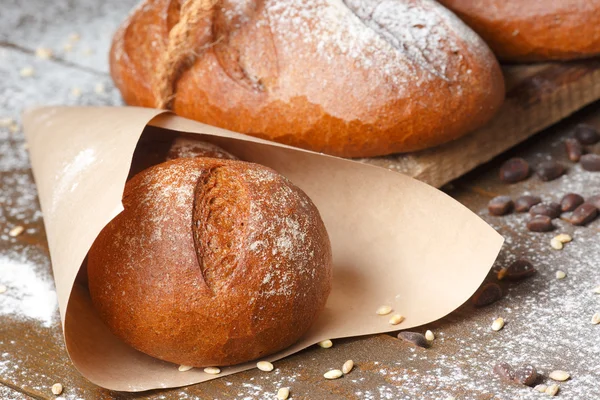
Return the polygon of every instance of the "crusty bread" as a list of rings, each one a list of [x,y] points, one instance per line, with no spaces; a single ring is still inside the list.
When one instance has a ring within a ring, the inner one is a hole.
[[[153,0],[143,2],[124,23],[115,35],[110,57],[111,73],[126,102],[132,105],[170,108],[180,115],[232,130],[296,146],[340,156],[363,157],[423,149],[455,139],[481,126],[492,117],[503,101],[504,87],[501,71],[492,53],[481,39],[452,13],[432,0],[188,0],[182,7],[179,0]]]
[[[293,344],[312,324],[324,306],[331,288],[331,250],[327,232],[315,206],[305,194],[285,178],[269,168],[241,161],[207,158],[182,158],[156,165],[137,174],[126,185],[123,200],[125,210],[106,226],[94,243],[88,255],[88,276],[91,298],[102,319],[114,334],[136,349],[163,360],[192,366],[231,365],[265,356]]]
[[[600,0],[445,0],[438,0],[443,4],[455,12],[484,39],[501,60],[517,62],[552,60],[566,60],[584,58],[600,55]]]

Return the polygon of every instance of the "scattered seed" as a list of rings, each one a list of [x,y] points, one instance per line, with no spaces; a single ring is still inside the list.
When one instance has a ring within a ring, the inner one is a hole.
[[[521,181],[525,179],[529,176],[530,172],[529,163],[528,165],[527,161],[521,158],[511,158],[502,164],[499,174],[500,178],[503,182],[511,183],[515,183]]]
[[[588,145],[594,144],[600,141],[600,135],[596,129],[592,126],[585,124],[580,124],[576,126],[574,134],[575,137],[581,144]]]
[[[427,330],[425,334],[425,338],[430,342],[434,340],[435,339],[435,335],[434,334],[431,330]]]
[[[105,92],[105,87],[103,83],[97,83],[94,89],[95,93],[100,94],[106,93]]]
[[[556,236],[555,235],[555,239],[556,239],[562,243],[567,243],[572,241],[572,237],[568,234],[565,234],[563,233]]]
[[[63,389],[63,387],[61,383],[56,383],[52,385],[51,390],[54,395],[59,395],[62,393]]]
[[[539,215],[545,215],[551,218],[556,218],[560,216],[561,212],[561,206],[557,203],[552,202],[548,203],[538,204],[530,208],[529,212],[532,216]]]
[[[290,392],[289,388],[285,387],[284,388],[280,388],[277,393],[277,399],[280,400],[284,400],[288,399]]]
[[[556,278],[559,279],[564,279],[566,277],[566,273],[564,271],[560,270],[559,270],[557,271],[556,272]]]
[[[325,378],[328,379],[335,379],[339,378],[343,376],[343,372],[341,370],[337,369],[332,369],[334,370],[327,371],[324,375]]]
[[[504,362],[500,362],[495,365],[493,369],[493,372],[500,376],[502,380],[509,381],[513,381],[515,378],[515,373],[513,369],[508,363]]]
[[[536,215],[527,223],[527,227],[529,231],[534,232],[547,232],[551,231],[556,228],[552,223],[552,219],[545,215]]]
[[[527,364],[518,368],[515,372],[515,381],[524,385],[529,386],[533,385],[537,379],[537,371],[535,367],[531,365]]]
[[[552,238],[550,242],[551,247],[557,250],[559,250],[563,249],[563,243],[557,239],[556,238]]]
[[[333,345],[332,341],[328,339],[326,340],[325,340],[318,342],[318,345],[322,348],[331,348]]]
[[[571,375],[567,372],[562,370],[553,370],[549,375],[550,379],[561,382],[563,382],[569,379]]]
[[[584,198],[578,194],[572,193],[564,195],[560,202],[561,207],[561,211],[566,212],[575,210],[578,206],[584,203]]]
[[[73,87],[71,90],[71,95],[74,97],[80,97],[81,95],[81,89],[80,89],[77,87]]]
[[[385,315],[389,314],[392,310],[392,307],[387,305],[383,305],[376,310],[376,314],[381,315]]]
[[[389,323],[392,325],[397,325],[404,321],[405,317],[399,314],[395,314],[389,319]]]
[[[544,393],[546,391],[547,387],[548,386],[543,384],[539,384],[535,386],[534,389],[541,393]]]
[[[569,138],[564,141],[567,154],[570,161],[575,162],[579,162],[580,158],[583,153],[583,149],[581,143],[577,140],[573,138]]]
[[[269,372],[273,370],[274,368],[273,364],[271,362],[265,361],[260,361],[258,362],[257,363],[257,368],[262,371],[267,372]]]
[[[537,204],[541,203],[541,198],[537,196],[529,195],[524,195],[516,199],[514,203],[515,211],[518,212],[526,212],[530,210],[530,208]]]
[[[215,375],[220,374],[221,371],[220,368],[216,367],[207,367],[203,369],[205,373]]]
[[[77,33],[71,33],[68,38],[69,41],[72,42],[76,42],[80,40],[80,35]]]
[[[592,316],[591,321],[591,323],[595,325],[596,325],[600,324],[600,313],[596,313]]]
[[[569,220],[571,224],[580,226],[585,225],[593,220],[597,217],[598,213],[598,209],[593,205],[589,203],[583,203],[574,210]]]
[[[563,175],[566,171],[565,167],[559,163],[555,161],[547,161],[539,164],[536,170],[537,174],[542,181],[551,181],[558,178]]]
[[[193,366],[181,365],[178,367],[178,371],[183,372],[189,371],[189,370],[193,369]]]
[[[473,303],[475,307],[483,307],[493,303],[500,299],[502,296],[502,290],[498,284],[494,283],[487,283],[478,290],[474,295],[472,299]]]
[[[20,76],[23,77],[30,77],[34,75],[35,71],[33,67],[27,66],[29,67],[25,67],[20,70]]]
[[[499,280],[503,280],[505,277],[507,273],[508,269],[506,268],[501,268],[501,269],[497,271],[497,279]]]
[[[24,227],[20,225],[16,225],[18,226],[14,226],[9,232],[9,236],[14,237],[16,237],[20,235],[24,232]]]
[[[507,214],[512,210],[513,206],[513,202],[509,196],[498,196],[490,200],[488,204],[488,210],[491,215],[499,216]]]
[[[493,331],[497,331],[501,330],[504,326],[504,319],[500,317],[493,321],[492,326],[491,326]]]
[[[53,54],[51,49],[40,47],[41,48],[37,48],[35,54],[37,58],[44,59],[49,59],[51,58]]]
[[[545,393],[551,396],[555,396],[558,392],[560,388],[560,386],[556,384],[552,384],[546,388]]]
[[[524,259],[518,259],[511,264],[507,269],[506,267],[506,273],[504,277],[508,280],[513,281],[517,281],[533,276],[537,272],[533,266],[530,262]]]
[[[398,334],[398,338],[408,342],[416,346],[420,347],[425,348],[429,347],[430,343],[425,337],[424,335],[417,332],[411,332],[405,331]]]
[[[347,374],[353,370],[354,364],[353,360],[348,360],[343,364],[342,368],[342,372],[345,374]]]
[[[8,289],[7,286],[3,285],[0,285],[0,294],[1,294],[5,293]]]
[[[594,288],[593,291],[594,294],[600,294],[600,286],[598,286]]]
[[[596,154],[586,154],[581,157],[580,162],[581,165],[583,169],[587,171],[596,172],[600,171],[600,155]]]

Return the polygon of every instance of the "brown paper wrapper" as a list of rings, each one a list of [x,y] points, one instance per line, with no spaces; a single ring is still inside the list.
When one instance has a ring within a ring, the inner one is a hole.
[[[67,350],[74,364],[87,379],[104,388],[122,391],[140,391],[189,385],[256,367],[254,362],[224,368],[218,377],[196,369],[181,373],[176,365],[158,360],[137,351],[117,339],[99,319],[90,300],[87,287],[76,279],[89,249],[102,228],[122,210],[121,198],[135,148],[147,124],[174,131],[198,134],[202,139],[219,145],[242,159],[271,167],[286,176],[309,195],[319,209],[331,239],[334,261],[333,288],[325,310],[310,331],[294,346],[264,359],[273,361],[299,351],[322,340],[387,332],[426,324],[447,315],[470,297],[486,276],[503,243],[503,238],[477,216],[441,191],[399,173],[355,162],[288,147],[205,125],[159,110],[130,107],[50,107],[26,111],[23,120],[48,239]],[[399,325],[391,326],[386,317],[376,315],[375,310],[386,303],[407,319]]]

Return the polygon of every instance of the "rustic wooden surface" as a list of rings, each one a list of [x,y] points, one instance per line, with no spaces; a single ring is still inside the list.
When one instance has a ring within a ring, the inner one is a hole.
[[[433,329],[437,337],[431,349],[416,349],[388,335],[339,340],[331,349],[311,348],[277,363],[275,372],[266,373],[255,370],[184,388],[131,394],[109,392],[93,385],[80,376],[69,361],[63,344],[43,224],[20,130],[0,127],[0,285],[7,285],[7,291],[0,295],[0,399],[53,399],[50,388],[55,381],[64,384],[63,399],[253,399],[274,398],[277,387],[290,386],[293,399],[444,399],[451,396],[461,399],[537,399],[541,395],[526,387],[501,382],[490,371],[497,359],[513,363],[530,362],[543,372],[545,383],[549,370],[565,369],[574,377],[562,385],[560,397],[570,399],[597,399],[600,385],[598,360],[600,330],[589,323],[590,316],[600,309],[600,297],[591,294],[591,288],[600,284],[600,272],[598,268],[600,219],[587,227],[574,229],[562,221],[557,222],[561,230],[572,233],[575,239],[560,252],[551,250],[548,243],[553,234],[533,234],[524,230],[524,216],[490,217],[484,208],[489,198],[497,194],[518,195],[528,191],[555,200],[567,190],[577,190],[587,196],[600,192],[600,177],[567,162],[560,143],[576,122],[587,121],[600,127],[600,104],[596,104],[504,155],[502,160],[517,153],[535,164],[552,153],[570,167],[566,177],[544,184],[534,177],[520,184],[504,185],[497,180],[498,159],[455,182],[449,193],[488,221],[508,240],[496,264],[501,267],[521,254],[530,257],[540,272],[534,277],[519,284],[502,283],[505,295],[500,302],[482,309],[474,309],[469,302],[445,319],[417,330]],[[110,34],[134,1],[55,1],[51,7],[41,0],[26,2],[3,0],[0,22],[0,118],[9,117],[17,120],[22,108],[37,104],[121,104],[121,99],[107,76],[106,56]],[[329,382],[321,377],[326,370],[339,367],[347,358],[355,361],[356,369],[344,379]],[[57,58],[42,60],[33,55],[38,46],[53,48]],[[501,332],[492,332],[489,326],[496,316],[505,316],[508,325]],[[539,66],[535,70],[550,74],[558,68],[577,72],[578,64],[557,67]],[[63,46],[72,32],[82,36],[68,53]],[[12,239],[7,232],[18,223],[25,226],[27,232]],[[20,77],[18,71],[27,66],[35,68],[34,77]],[[568,271],[566,281],[556,281],[554,273],[559,267]],[[97,84],[105,85],[104,93],[95,93]]]

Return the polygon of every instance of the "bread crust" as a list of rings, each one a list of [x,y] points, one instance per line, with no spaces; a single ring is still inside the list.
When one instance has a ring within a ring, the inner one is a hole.
[[[189,48],[187,62],[183,64],[173,85],[174,94],[168,103],[177,114],[216,126],[307,149],[345,157],[364,157],[419,150],[455,139],[485,124],[496,112],[504,99],[504,85],[501,71],[493,55],[481,39],[453,14],[432,0],[304,0],[222,0],[201,20],[191,34],[199,48]],[[170,32],[179,21],[180,6],[177,0],[150,0],[141,4],[124,23],[115,35],[110,57],[111,73],[126,102],[132,105],[155,107],[160,102],[156,94],[157,61],[167,52]]]
[[[315,206],[303,192],[282,176],[266,167],[241,161],[204,158],[174,159],[142,171],[127,183],[123,197],[124,211],[105,227],[90,250],[88,258],[88,276],[91,298],[102,319],[114,334],[136,349],[162,360],[199,367],[232,365],[262,357],[288,347],[299,339],[313,323],[324,306],[331,288],[331,250],[327,232]]]
[[[568,60],[593,57],[600,54],[600,0],[543,0],[531,1],[509,0],[438,0],[452,10],[482,37],[501,60],[515,62],[523,62],[553,60]]]

